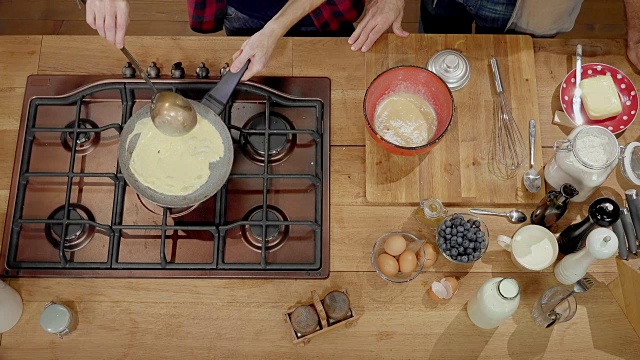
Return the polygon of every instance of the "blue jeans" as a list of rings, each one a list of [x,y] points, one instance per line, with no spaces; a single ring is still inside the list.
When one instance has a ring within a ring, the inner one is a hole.
[[[433,5],[433,0],[421,0],[420,32],[425,33],[447,33],[458,34],[471,33],[472,28],[472,24],[475,20],[476,28],[476,33],[482,33],[486,34],[497,33],[503,33],[507,30],[507,26],[514,12],[517,0],[437,0],[435,8]]]
[[[226,16],[224,22],[224,29],[227,36],[251,36],[263,28],[266,24],[266,22],[253,18],[239,12],[232,7],[228,6]],[[355,29],[353,24],[342,24],[338,30],[334,31],[320,31],[314,26],[301,26],[298,24],[294,25],[284,36],[315,37],[347,37],[351,35]]]

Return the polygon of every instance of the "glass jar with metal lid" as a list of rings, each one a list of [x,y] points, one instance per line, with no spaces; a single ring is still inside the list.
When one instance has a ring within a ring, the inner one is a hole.
[[[621,171],[628,180],[636,185],[640,185],[640,143],[632,142],[621,148],[616,138],[609,130],[598,126],[590,126],[584,125],[576,128],[571,132],[566,140],[557,141],[554,146],[556,152],[554,157],[545,167],[545,181],[558,190],[563,184],[568,183],[576,187],[580,193],[570,201],[574,202],[582,202],[589,198],[598,187],[602,185],[621,159]]]
[[[462,53],[452,50],[442,50],[434,55],[427,64],[427,69],[433,72],[445,82],[452,92],[464,87],[470,78],[470,66],[468,61]]]
[[[40,318],[40,323],[42,328],[49,333],[57,335],[60,339],[74,331],[77,326],[77,316],[67,306],[53,302],[49,302],[45,306]]]

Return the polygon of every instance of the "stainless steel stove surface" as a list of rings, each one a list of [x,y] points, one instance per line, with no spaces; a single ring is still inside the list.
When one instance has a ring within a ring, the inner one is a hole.
[[[120,131],[130,115],[150,101],[151,93],[141,80],[69,75],[35,75],[28,78],[0,261],[3,276],[124,277],[236,277],[321,278],[329,275],[329,130],[330,82],[329,78],[267,77],[240,84],[222,116],[234,140],[234,164],[228,181],[217,194],[195,207],[180,209],[162,208],[137,195],[120,174],[117,158]],[[154,79],[159,89],[178,91],[187,98],[200,100],[218,79]]]

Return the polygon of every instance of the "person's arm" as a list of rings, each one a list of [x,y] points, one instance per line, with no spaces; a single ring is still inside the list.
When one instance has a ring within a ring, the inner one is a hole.
[[[287,31],[301,19],[324,2],[324,0],[289,0],[281,10],[266,24],[264,28],[249,38],[233,56],[233,62],[230,69],[233,72],[238,72],[247,60],[252,60],[242,79],[247,80],[257,73],[264,69],[269,60],[279,38],[283,36]]]
[[[410,34],[403,30],[401,24],[403,18],[404,0],[367,0],[364,15],[355,31],[349,39],[347,43],[352,44],[351,49],[355,51],[360,50],[364,52],[368,51],[382,34],[391,26],[396,35],[402,37],[406,37]]]
[[[640,68],[640,0],[624,0],[625,4],[627,23],[627,40],[628,46],[627,53],[630,60],[639,70]]]
[[[86,0],[86,23],[98,32],[100,36],[107,39],[107,41],[119,48],[123,48],[125,34],[129,21],[129,5],[127,0]]]

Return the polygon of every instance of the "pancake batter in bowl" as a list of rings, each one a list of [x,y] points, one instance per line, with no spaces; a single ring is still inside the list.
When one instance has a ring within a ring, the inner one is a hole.
[[[437,118],[434,110],[430,104],[422,97],[418,95],[409,93],[396,93],[383,98],[378,104],[376,108],[374,124],[377,132],[385,139],[394,144],[406,147],[416,147],[424,145],[428,143],[434,135],[437,124]]]
[[[129,162],[129,167],[137,179],[144,185],[162,194],[176,196],[184,196],[192,193],[206,183],[210,175],[209,164],[220,159],[225,154],[222,139],[219,133],[209,122],[198,115],[196,127],[186,135],[179,137],[172,137],[162,134],[153,124],[150,118],[146,118],[136,123],[134,130],[127,140],[127,149],[130,142],[138,133],[140,135]]]

